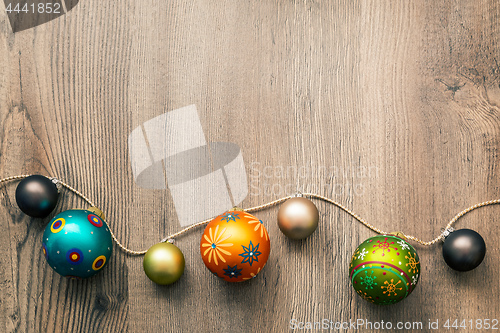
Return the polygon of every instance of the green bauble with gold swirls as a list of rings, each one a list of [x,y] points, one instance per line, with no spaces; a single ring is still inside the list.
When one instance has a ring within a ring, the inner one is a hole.
[[[368,239],[358,246],[352,257],[349,269],[349,275],[354,289],[362,298],[369,302],[377,304],[391,304],[399,302],[408,296],[415,288],[418,282],[420,274],[420,264],[418,255],[413,247],[404,239],[394,235],[379,235]]]

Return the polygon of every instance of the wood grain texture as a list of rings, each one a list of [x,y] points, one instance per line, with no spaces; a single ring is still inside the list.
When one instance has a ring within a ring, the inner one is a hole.
[[[130,131],[152,117],[189,104],[196,104],[207,140],[233,142],[241,146],[249,179],[249,194],[241,206],[251,207],[300,190],[316,192],[341,202],[382,230],[399,230],[429,241],[456,213],[477,202],[500,197],[500,49],[500,4],[496,1],[230,1],[111,1],[83,0],[67,15],[28,31],[12,34],[6,15],[0,13],[0,176],[35,173],[57,176],[78,188],[101,206],[118,238],[134,250],[146,249],[180,227],[169,191],[143,190],[133,183],[126,139]],[[173,286],[157,287],[144,276],[141,257],[129,257],[116,250],[107,269],[88,281],[70,281],[56,275],[45,263],[40,250],[43,229],[48,220],[33,220],[20,213],[14,199],[15,183],[0,189],[0,331],[11,332],[286,332],[291,319],[302,321],[366,319],[373,322],[421,321],[426,327],[428,320],[499,318],[499,207],[483,208],[464,217],[456,225],[477,230],[484,236],[488,250],[484,263],[475,270],[464,274],[451,271],[443,262],[440,245],[418,248],[423,272],[418,288],[407,300],[395,306],[375,307],[359,298],[351,288],[347,270],[352,252],[371,232],[334,207],[317,201],[321,222],[317,232],[303,242],[292,242],[281,234],[275,222],[277,207],[255,214],[265,222],[271,236],[271,254],[266,267],[256,280],[233,285],[218,280],[204,268],[199,252],[200,229],[178,238],[177,244],[187,258],[184,277]],[[55,211],[84,206],[82,201],[67,193]]]

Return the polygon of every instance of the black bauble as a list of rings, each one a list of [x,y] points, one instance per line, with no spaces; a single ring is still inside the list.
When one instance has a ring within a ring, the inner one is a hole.
[[[18,185],[16,191],[16,201],[19,208],[26,214],[32,217],[39,218],[43,218],[49,215],[55,207],[57,203],[59,194],[56,184],[50,179],[44,176],[38,175],[32,175],[22,180]]]
[[[486,246],[482,237],[475,231],[468,229],[462,229],[451,232],[446,238],[443,247],[443,257],[448,266],[457,271],[468,271],[477,267],[484,259],[486,251]]]

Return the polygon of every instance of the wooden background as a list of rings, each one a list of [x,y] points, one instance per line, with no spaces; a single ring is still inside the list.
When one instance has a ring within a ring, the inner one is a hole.
[[[500,197],[500,49],[500,5],[498,1],[314,1],[284,0],[112,1],[82,0],[69,14],[33,29],[14,34],[0,4],[0,176],[34,173],[57,176],[78,188],[101,206],[118,238],[135,250],[147,249],[169,233],[180,230],[169,191],[142,190],[133,183],[126,139],[131,130],[157,114],[195,103],[208,140],[232,142],[241,146],[251,187],[242,207],[257,205],[289,193],[281,192],[288,183],[337,199],[382,230],[398,230],[428,240],[434,238],[455,214],[474,203]],[[15,183],[0,189],[0,332],[288,332],[290,319],[301,321],[368,319],[373,322],[421,321],[455,319],[500,319],[500,276],[499,223],[500,207],[483,208],[462,218],[456,226],[475,229],[484,236],[488,250],[483,264],[469,273],[454,272],[443,263],[440,245],[417,248],[422,262],[422,276],[416,291],[406,300],[394,306],[375,306],[360,299],[351,288],[347,270],[353,249],[373,233],[333,206],[317,201],[321,220],[317,232],[306,241],[292,242],[280,233],[276,223],[277,207],[255,214],[265,222],[271,236],[271,257],[259,278],[240,284],[229,284],[217,279],[204,267],[199,254],[200,228],[176,240],[187,261],[183,278],[173,286],[159,287],[148,280],[142,271],[142,258],[125,256],[117,247],[106,270],[86,281],[71,281],[56,275],[46,264],[41,251],[41,235],[48,220],[30,219],[19,211],[14,201]],[[80,199],[64,194],[56,210],[85,206]],[[303,167],[303,174],[274,172],[286,167]]]

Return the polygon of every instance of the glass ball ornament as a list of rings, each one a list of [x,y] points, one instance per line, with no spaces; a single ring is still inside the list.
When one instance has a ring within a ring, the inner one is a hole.
[[[51,213],[56,206],[58,201],[59,193],[57,186],[50,178],[40,175],[31,175],[20,181],[16,189],[15,197],[18,207],[27,215],[36,218],[45,218]]]
[[[262,221],[250,214],[239,210],[233,210],[216,217],[206,226],[200,242],[200,250],[203,262],[210,271],[218,277],[230,282],[240,282],[256,277],[259,272],[263,269],[268,259],[270,251],[270,241],[268,233]]]
[[[66,277],[75,278],[87,278],[93,276],[106,266],[110,259],[113,245],[111,234],[107,225],[99,215],[98,209],[90,210],[72,209],[60,213],[51,220],[45,229],[42,242],[42,251],[50,267],[59,274]]]
[[[466,229],[461,229],[459,230],[455,230],[449,233],[445,238],[442,250],[444,259],[448,266],[453,269],[459,271],[469,271],[480,265],[484,258],[486,253],[486,245],[481,235],[474,230]]]
[[[185,265],[185,260],[183,254],[178,247],[168,242],[164,243],[159,243],[152,246],[146,253],[143,260],[143,266],[145,273],[148,277],[151,280],[157,284],[162,285],[168,285],[173,283],[180,279],[184,271]]]
[[[283,234],[289,238],[297,240],[304,239],[311,235],[317,228],[319,219],[319,213],[317,208],[312,201],[303,197],[295,197],[290,199],[289,199],[282,204],[279,209],[277,218],[279,227]]]
[[[369,302],[377,304],[391,304],[399,302],[408,296],[415,288],[418,282],[420,274],[420,264],[418,255],[414,248],[404,239],[391,234],[392,235],[379,235],[368,239],[359,245],[352,256],[349,268],[349,276],[353,287],[358,295]]]

